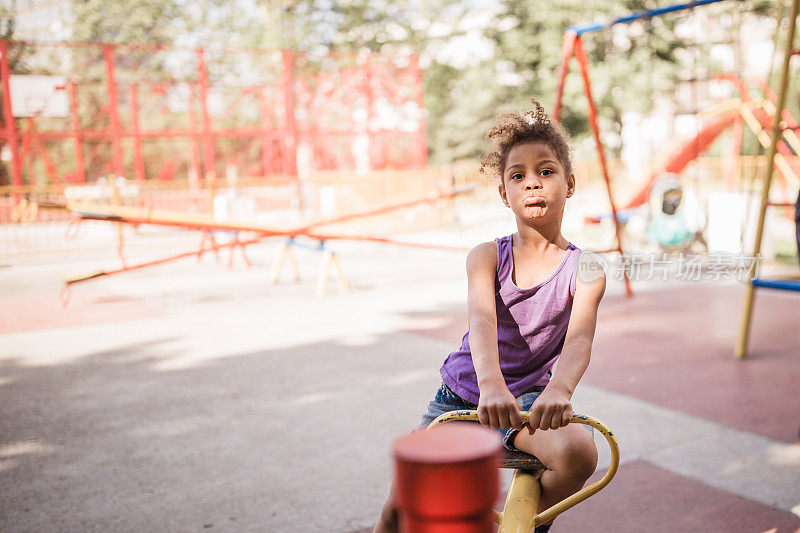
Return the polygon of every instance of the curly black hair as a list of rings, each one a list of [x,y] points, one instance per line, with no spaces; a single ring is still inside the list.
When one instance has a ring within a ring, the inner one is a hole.
[[[481,161],[480,173],[490,174],[501,182],[508,154],[513,146],[521,143],[534,142],[543,143],[552,149],[565,171],[566,177],[573,173],[569,136],[558,123],[552,123],[541,105],[535,99],[531,99],[531,103],[535,106],[535,110],[531,110],[521,113],[503,113],[498,116],[498,122],[488,133],[486,137],[493,143],[495,150],[484,155]]]

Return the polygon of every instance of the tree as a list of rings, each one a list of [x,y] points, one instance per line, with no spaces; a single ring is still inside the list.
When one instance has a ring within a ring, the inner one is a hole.
[[[484,145],[482,139],[498,110],[528,108],[531,96],[551,110],[557,84],[562,40],[565,29],[572,24],[600,19],[611,19],[625,14],[664,5],[663,0],[551,0],[543,3],[526,0],[499,0],[495,3],[460,0],[202,0],[193,3],[180,0],[122,0],[110,3],[104,0],[73,0],[75,39],[113,42],[160,42],[203,47],[232,46],[310,50],[365,50],[374,52],[419,54],[424,72],[429,150],[434,163],[478,155]],[[624,111],[649,112],[657,95],[669,96],[678,81],[705,76],[714,68],[706,47],[678,35],[679,22],[691,13],[676,13],[584,35],[594,96],[600,112],[600,128],[607,136],[619,135]],[[574,59],[564,94],[562,122],[578,143],[589,135],[585,97]],[[486,13],[486,24],[480,29],[487,53],[455,65],[440,53],[471,31],[464,20],[477,14]],[[744,9],[741,2],[731,1],[698,8],[721,20]],[[773,1],[751,0],[746,8],[752,13],[775,17],[778,10]],[[687,60],[695,66],[687,70]]]
[[[177,21],[182,13],[183,5],[174,0],[121,0],[113,2],[102,0],[73,0],[72,5],[74,20],[72,28],[72,39],[80,41],[101,41],[111,43],[139,43],[143,42],[172,43],[177,34]]]
[[[506,81],[496,88],[496,104],[517,108],[529,108],[529,97],[536,97],[547,108],[552,109],[557,88],[562,39],[569,25],[596,20],[611,20],[628,13],[655,7],[653,2],[641,0],[587,1],[579,3],[569,0],[557,0],[535,3],[522,0],[504,0],[502,8],[485,34],[495,43],[496,51],[493,60],[480,68],[494,72]],[[587,34],[583,38],[588,58],[593,94],[599,111],[601,131],[618,135],[621,130],[623,113],[628,110],[648,112],[656,95],[670,92],[677,81],[697,75],[686,70],[680,53],[697,45],[676,35],[676,28],[681,16],[677,14],[637,22]],[[586,102],[580,77],[575,72],[577,65],[574,59],[569,67],[573,73],[567,80],[563,100],[562,123],[578,142],[589,134]],[[709,60],[703,57],[702,62],[707,65]],[[728,6],[716,9],[733,9]]]

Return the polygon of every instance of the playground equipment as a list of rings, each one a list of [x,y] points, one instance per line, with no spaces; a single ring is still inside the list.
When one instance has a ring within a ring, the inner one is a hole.
[[[462,247],[406,242],[369,235],[349,235],[318,232],[317,227],[376,215],[429,203],[434,203],[470,192],[475,188],[467,186],[455,188],[451,191],[409,201],[323,220],[297,227],[283,229],[247,223],[220,221],[209,215],[140,208],[128,206],[96,204],[84,207],[80,203],[45,205],[49,209],[65,209],[71,211],[81,220],[95,220],[136,225],[148,224],[203,231],[200,249],[178,254],[136,265],[125,265],[117,270],[97,271],[66,279],[61,296],[64,306],[68,303],[72,286],[81,282],[140,269],[194,256],[200,257],[207,252],[216,252],[223,248],[231,248],[229,267],[232,263],[234,250],[239,248],[246,263],[250,264],[245,251],[245,247],[271,237],[283,237],[287,238],[276,256],[270,279],[272,284],[277,282],[285,257],[289,260],[296,281],[298,277],[290,246],[298,246],[296,238],[301,236],[319,242],[315,249],[325,253],[318,281],[318,294],[324,295],[332,267],[336,269],[336,280],[340,290],[347,291],[347,283],[335,254],[324,246],[327,240],[346,240],[372,242],[402,246],[431,249],[468,251]],[[223,244],[217,244],[210,232],[221,231],[233,232],[233,241]],[[251,238],[239,239],[239,232],[253,233]]]
[[[772,122],[772,128],[767,159],[767,165],[762,187],[759,214],[753,253],[754,257],[760,253],[764,228],[766,209],[770,204],[769,197],[774,170],[774,163],[779,147],[779,142],[783,135],[784,125],[782,121],[788,87],[790,61],[793,55],[800,55],[800,49],[794,49],[793,45],[798,14],[800,10],[800,0],[793,0],[790,12],[789,21],[781,71],[779,89]],[[753,302],[756,288],[761,287],[793,291],[800,291],[800,279],[766,280],[755,278],[747,285],[743,308],[741,326],[738,340],[735,351],[735,356],[740,359],[747,355],[748,341],[753,309]],[[796,209],[800,212],[800,195]],[[796,222],[800,223],[799,215]]]
[[[731,74],[716,75],[716,79],[723,79],[734,83],[742,98],[720,103],[706,114],[706,118],[696,134],[677,145],[655,168],[640,190],[619,211],[614,201],[597,121],[597,110],[592,97],[588,69],[588,62],[581,37],[583,33],[610,28],[615,25],[641,19],[648,20],[666,13],[681,11],[723,0],[703,0],[639,12],[609,22],[572,25],[565,34],[562,49],[561,72],[553,115],[557,120],[560,114],[564,85],[570,60],[574,54],[579,64],[589,109],[589,120],[607,190],[616,239],[616,248],[600,252],[616,251],[622,254],[621,223],[627,220],[631,210],[647,202],[657,178],[665,174],[679,174],[693,160],[703,153],[720,134],[729,127],[735,127],[734,161],[738,161],[743,126],[747,125],[755,134],[760,144],[766,148],[775,145],[774,155],[769,158],[769,167],[776,166],[779,171],[779,183],[785,199],[781,202],[767,202],[766,205],[783,207],[785,216],[791,217],[789,198],[793,198],[791,191],[800,188],[800,140],[796,134],[797,122],[782,106],[777,106],[773,103],[778,99],[764,82],[760,82],[766,98],[762,100],[752,100],[743,82]],[[788,123],[782,135],[771,141],[766,129],[779,122],[781,117]],[[763,286],[787,288],[795,286],[793,280],[765,285],[756,280],[754,286]],[[791,39],[787,45],[786,58],[798,51],[792,51]],[[587,222],[598,222],[602,217],[588,217]],[[631,293],[626,271],[626,290]],[[732,178],[728,178],[728,186],[730,190]]]
[[[417,56],[341,53],[319,56],[306,52],[252,48],[194,49],[162,44],[142,43],[121,45],[95,42],[26,42],[0,39],[0,90],[3,108],[0,137],[10,156],[8,173],[15,188],[40,183],[44,174],[51,183],[83,183],[111,173],[141,181],[156,178],[170,181],[177,173],[212,182],[234,161],[246,176],[302,177],[304,163],[319,169],[351,169],[424,168],[427,164],[422,77]],[[390,112],[392,120],[378,114]],[[358,157],[354,146],[362,147]]]
[[[601,250],[597,253],[617,252],[623,255],[621,235],[622,230],[618,216],[618,212],[612,193],[609,173],[606,162],[597,119],[597,109],[591,91],[591,86],[588,70],[588,61],[581,36],[586,33],[601,30],[606,30],[618,24],[629,23],[636,20],[649,19],[666,14],[691,9],[699,6],[716,3],[724,0],[699,0],[691,2],[638,12],[607,22],[595,22],[570,26],[564,34],[562,49],[561,70],[553,114],[554,119],[558,121],[560,117],[564,85],[572,56],[576,56],[582,77],[589,110],[589,119],[612,213],[612,218],[615,230],[616,242],[616,247],[608,250]],[[627,296],[633,295],[627,271],[623,271]],[[645,202],[646,194],[640,203]]]
[[[715,77],[733,84],[742,97],[729,99],[718,103],[702,113],[703,121],[695,135],[677,141],[654,166],[653,170],[640,188],[616,214],[620,223],[626,223],[646,202],[650,202],[649,230],[650,238],[666,249],[671,249],[683,239],[669,231],[665,233],[659,229],[670,229],[677,218],[659,214],[654,206],[662,204],[660,180],[667,176],[675,178],[670,182],[671,189],[683,188],[683,199],[692,201],[692,193],[677,180],[688,165],[705,152],[720,135],[730,128],[734,128],[734,138],[737,142],[732,153],[733,168],[737,168],[742,134],[745,127],[751,130],[761,145],[768,148],[771,142],[766,129],[772,125],[775,109],[768,99],[757,100],[751,97],[743,81],[731,74],[722,74]],[[782,140],[778,141],[778,150],[774,159],[774,166],[777,171],[777,179],[782,199],[767,205],[782,207],[784,216],[794,219],[793,209],[794,193],[800,186],[800,142],[792,129],[786,129]],[[684,236],[686,240],[703,237],[696,232],[702,229],[702,220],[697,220],[697,227],[687,228]],[[652,221],[661,216],[668,228],[653,228]],[[598,223],[609,215],[586,217],[585,223]],[[732,191],[735,184],[730,176],[727,181],[727,189]],[[784,110],[783,116],[788,118],[788,124],[794,123],[794,118]],[[692,209],[700,215],[702,209],[697,205]]]
[[[768,148],[770,141],[764,127],[773,122],[774,109],[767,100],[758,100],[752,99],[740,79],[730,74],[714,76],[734,83],[743,99],[733,98],[719,103],[702,113],[705,119],[695,135],[679,141],[662,157],[641,187],[617,213],[618,219],[622,220],[627,212],[646,203],[656,182],[663,174],[680,174],[689,163],[704,153],[723,132],[730,128],[745,125],[753,132],[761,145]],[[800,165],[795,154],[800,153],[800,142],[796,141],[797,137],[791,129],[786,129],[786,139],[779,141],[779,151],[774,158],[774,165],[779,171],[780,185],[787,201],[790,189],[800,185]],[[598,222],[601,217],[587,217],[587,222]],[[735,137],[741,141],[741,129]],[[737,158],[739,152],[738,147],[734,153]]]
[[[392,445],[395,466],[392,498],[396,511],[397,529],[404,533],[451,532],[489,533],[495,531],[493,507],[499,496],[501,484],[499,468],[502,446],[496,432],[475,424],[448,424],[434,431],[415,431],[397,438]]]
[[[278,280],[283,258],[291,258],[291,248],[303,245],[296,236],[316,241],[312,247],[324,254],[318,292],[324,292],[333,269],[341,291],[348,287],[337,258],[325,243],[335,238],[444,249],[455,247],[396,242],[388,238],[310,231],[319,226],[370,215],[361,213],[297,227],[226,223],[216,213],[220,177],[225,176],[231,188],[239,168],[244,179],[259,187],[285,191],[275,194],[291,197],[284,207],[302,211],[315,172],[340,170],[367,176],[369,171],[415,170],[423,174],[427,164],[422,74],[417,56],[338,52],[322,55],[309,52],[247,48],[193,49],[163,44],[116,44],[92,42],[36,43],[0,39],[0,138],[11,182],[0,210],[9,211],[11,221],[21,223],[70,216],[67,235],[75,235],[82,220],[104,220],[116,225],[120,268],[66,279],[63,295],[67,300],[71,285],[93,279],[230,248],[229,266],[237,249],[248,266],[247,247],[268,237],[287,237],[274,264],[272,280]],[[199,248],[133,266],[125,261],[122,228],[146,224],[193,229],[203,233]],[[159,203],[171,194],[149,199],[137,195],[135,203],[120,200],[115,184],[119,179],[147,192],[156,181],[168,184],[177,176],[188,176],[189,188],[183,191],[180,205]],[[69,197],[69,190],[98,178],[95,188],[101,189],[99,176],[107,179],[112,195],[88,205]],[[371,211],[377,213],[452,197],[446,194]],[[44,184],[54,189],[46,199],[37,189]],[[226,232],[232,241],[218,243],[216,232]]]
[[[595,418],[580,414],[574,414],[570,422],[588,425],[600,431],[608,443],[611,451],[611,462],[605,475],[599,480],[538,514],[539,499],[541,492],[539,479],[546,468],[536,457],[520,452],[506,451],[500,467],[515,469],[502,512],[495,511],[495,520],[499,525],[499,533],[531,532],[538,525],[549,522],[562,513],[595,494],[604,488],[615,475],[619,467],[620,455],[619,445],[615,436],[607,426]],[[427,429],[432,430],[445,423],[457,421],[478,422],[477,410],[457,410],[443,414],[429,424]],[[530,412],[521,412],[522,423],[528,423],[530,419]]]

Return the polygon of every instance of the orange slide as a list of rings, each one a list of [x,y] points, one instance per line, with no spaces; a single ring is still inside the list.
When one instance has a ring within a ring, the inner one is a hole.
[[[663,164],[649,176],[645,185],[622,209],[631,209],[637,207],[647,202],[652,185],[658,177],[664,173],[678,174],[694,159],[704,153],[721,133],[733,124],[740,113],[738,109],[734,109],[721,114],[703,124],[697,135],[681,143],[672,153],[668,155]]]
[[[704,123],[697,135],[682,142],[673,152],[668,155],[661,166],[649,176],[644,186],[622,209],[632,209],[644,204],[648,199],[651,187],[658,176],[664,173],[671,173],[678,174],[694,159],[706,151],[717,137],[726,129],[732,126],[738,117],[745,118],[741,106],[720,113]],[[713,76],[715,80],[726,81],[732,84],[745,104],[754,103],[744,82],[737,76],[731,73],[721,73]],[[761,104],[751,111],[760,111],[750,116],[760,115],[756,119],[765,130],[770,128],[773,118],[765,105]],[[792,151],[785,141],[778,143],[778,150],[781,155],[790,160],[799,154]],[[775,101],[776,97],[763,80],[755,79],[769,101]],[[787,109],[783,111],[782,117],[791,129],[796,129],[798,123]],[[800,166],[796,161],[790,161],[789,166],[795,174]],[[745,119],[745,123],[759,136],[758,126],[750,123]],[[785,193],[786,184],[781,182]]]

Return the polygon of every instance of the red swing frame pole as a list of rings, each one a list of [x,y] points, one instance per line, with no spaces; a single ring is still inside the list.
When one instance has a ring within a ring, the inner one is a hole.
[[[5,141],[8,145],[12,154],[11,159],[11,175],[12,183],[16,189],[23,187],[23,182],[22,161],[20,156],[19,137],[13,112],[11,103],[10,88],[10,64],[8,56],[8,42],[4,40],[0,40],[0,82],[2,83],[3,97],[4,133]],[[19,198],[15,189],[15,200]]]
[[[623,252],[621,237],[621,229],[610,183],[610,179],[597,121],[597,110],[592,96],[590,80],[588,73],[588,60],[584,49],[582,40],[576,32],[568,30],[565,34],[563,42],[561,68],[559,83],[556,95],[555,107],[553,113],[553,117],[556,121],[560,121],[564,85],[571,57],[575,55],[582,77],[589,110],[589,121],[593,134],[604,180],[614,223],[616,242],[616,249],[622,256]],[[623,277],[626,293],[629,297],[633,295],[627,270],[623,270]]]
[[[560,117],[562,105],[563,91],[566,77],[569,70],[569,63],[571,58],[574,53],[575,42],[578,38],[577,34],[572,30],[567,30],[564,35],[562,46],[562,54],[560,68],[559,82],[556,94],[556,98],[554,106],[553,118],[556,122],[560,122]]]

